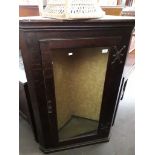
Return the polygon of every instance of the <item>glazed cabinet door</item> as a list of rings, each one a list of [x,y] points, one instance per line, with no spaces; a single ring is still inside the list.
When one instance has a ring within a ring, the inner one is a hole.
[[[117,99],[117,95],[121,78],[121,74],[125,60],[127,48],[127,45],[121,45],[121,37],[117,36],[111,36],[113,37],[105,36],[107,37],[85,38],[71,38],[61,39],[63,38],[42,39],[39,41],[41,53],[44,80],[44,84],[47,103],[47,110],[49,118],[49,123],[52,141],[55,146],[67,145],[82,142],[87,142],[91,140],[105,141],[108,140],[116,101]]]

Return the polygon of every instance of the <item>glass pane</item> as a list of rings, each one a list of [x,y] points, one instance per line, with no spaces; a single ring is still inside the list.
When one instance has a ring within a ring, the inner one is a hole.
[[[108,58],[108,49],[101,47],[94,48],[87,48],[65,49],[60,49],[52,50],[52,60],[54,76],[55,91],[56,97],[57,119],[59,136],[59,140],[65,140],[70,138],[74,138],[79,136],[83,136],[87,134],[96,134],[97,132],[101,106],[103,90],[107,64]]]

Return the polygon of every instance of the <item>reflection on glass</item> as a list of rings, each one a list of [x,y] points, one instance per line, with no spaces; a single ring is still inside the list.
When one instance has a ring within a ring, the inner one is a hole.
[[[65,49],[60,49],[52,50],[52,61],[54,76],[55,90],[56,98],[57,116],[59,135],[59,140],[65,140],[70,138],[74,138],[78,136],[82,136],[86,134],[95,134],[97,130],[100,112],[105,77],[108,58],[108,50],[102,47],[97,47],[95,48],[87,48]]]

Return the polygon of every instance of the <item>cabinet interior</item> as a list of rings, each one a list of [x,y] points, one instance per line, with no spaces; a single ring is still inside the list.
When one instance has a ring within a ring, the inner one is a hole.
[[[108,57],[108,53],[103,52],[105,48],[101,47],[95,47],[91,48],[87,48],[65,49],[55,49],[51,51],[51,55],[53,68],[54,80],[56,100],[57,116],[57,120],[59,132],[59,138],[62,139],[74,137],[88,133],[94,132],[97,130],[100,113],[105,77],[107,65]]]

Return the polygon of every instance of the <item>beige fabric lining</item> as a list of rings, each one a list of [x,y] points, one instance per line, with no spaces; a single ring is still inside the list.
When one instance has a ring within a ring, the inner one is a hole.
[[[68,57],[68,53],[72,51],[66,50],[61,50],[59,49],[52,51],[53,55],[52,54],[53,60],[53,66],[55,85],[56,101],[57,111],[58,127],[60,128],[69,120],[72,115],[74,115],[94,120],[99,120],[100,108],[102,100],[102,96],[105,77],[108,58],[108,54],[103,54],[102,51],[103,48],[99,47],[97,48],[80,48],[73,51],[73,55],[69,56]]]

